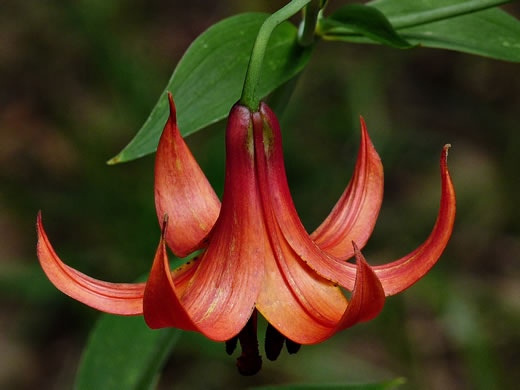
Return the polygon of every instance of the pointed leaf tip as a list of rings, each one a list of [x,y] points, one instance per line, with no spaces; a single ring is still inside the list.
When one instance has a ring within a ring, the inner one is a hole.
[[[120,160],[121,156],[121,154],[119,154],[107,161],[106,162],[107,165],[115,165],[121,162]]]

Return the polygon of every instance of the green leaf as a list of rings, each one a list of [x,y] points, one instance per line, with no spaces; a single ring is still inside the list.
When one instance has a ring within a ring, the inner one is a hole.
[[[360,34],[376,42],[397,48],[404,49],[413,47],[414,46],[398,35],[388,20],[382,12],[375,8],[363,5],[352,4],[345,6],[333,13],[330,17],[326,18],[320,19],[319,23],[318,32],[324,39],[333,40],[349,40],[347,35]]]
[[[158,373],[162,367],[170,351],[178,339],[182,331],[170,328],[158,330],[151,330],[146,326],[143,317],[122,317],[104,314],[98,321],[90,336],[87,346],[84,352],[77,376],[75,388],[81,390],[103,389],[108,390],[116,389],[135,390],[150,390],[154,387],[158,378]]]
[[[301,385],[290,385],[272,386],[268,386],[256,387],[250,389],[252,390],[390,390],[394,389],[407,381],[403,378],[395,378],[397,379],[371,384],[342,384],[320,385],[313,385],[309,384]]]
[[[186,136],[226,117],[233,104],[237,102],[240,96],[250,55],[258,30],[268,15],[260,13],[245,13],[227,18],[209,28],[192,43],[176,67],[171,78],[147,120],[132,141],[115,157],[108,162],[112,164],[132,160],[154,152],[168,116],[168,107],[166,92],[171,90],[176,104],[179,128],[182,134]],[[297,43],[297,30],[290,22],[285,22],[276,28],[270,39],[262,69],[261,79],[257,88],[259,95],[265,96],[300,72],[309,60],[312,48],[302,48]]]
[[[428,47],[454,50],[509,61],[520,62],[520,22],[512,16],[498,8],[492,8],[443,20],[438,20],[439,16],[445,15],[448,11],[455,12],[459,7],[469,9],[468,5],[482,6],[505,2],[485,0],[462,2],[458,0],[437,0],[433,2],[429,0],[379,0],[369,4],[383,12],[402,37],[412,43]],[[412,27],[407,27],[415,21],[426,21],[428,16],[436,21]],[[436,5],[432,9],[432,4]]]

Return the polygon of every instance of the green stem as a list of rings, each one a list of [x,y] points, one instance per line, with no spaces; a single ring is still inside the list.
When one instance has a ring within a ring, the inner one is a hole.
[[[304,18],[302,24],[300,25],[299,38],[299,44],[304,47],[309,46],[314,42],[315,32],[318,16],[320,11],[322,7],[322,0],[312,0],[304,9]]]
[[[269,39],[274,29],[280,24],[301,10],[305,6],[312,0],[293,0],[279,10],[268,17],[262,25],[257,36],[250,58],[240,101],[240,103],[248,107],[253,111],[258,111],[260,99],[256,96],[255,91],[258,82],[265,53]]]
[[[429,23],[467,14],[498,6],[512,1],[514,0],[471,0],[462,3],[435,9],[392,18],[391,16],[389,19],[394,29],[401,29]]]

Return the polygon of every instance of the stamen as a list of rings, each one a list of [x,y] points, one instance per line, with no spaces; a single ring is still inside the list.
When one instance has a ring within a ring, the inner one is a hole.
[[[278,358],[281,352],[284,342],[286,339],[279,331],[270,324],[269,323],[266,330],[265,343],[265,350],[266,356],[269,360],[274,361]]]
[[[295,354],[300,350],[301,344],[299,344],[289,339],[286,339],[286,347],[289,354]]]
[[[246,325],[239,334],[238,337],[240,341],[242,352],[241,356],[237,360],[237,366],[239,371],[242,375],[249,376],[258,373],[262,365],[262,360],[259,353],[257,333],[257,310],[255,309]]]
[[[238,335],[230,339],[225,342],[226,352],[228,355],[232,355],[236,348],[238,340]]]

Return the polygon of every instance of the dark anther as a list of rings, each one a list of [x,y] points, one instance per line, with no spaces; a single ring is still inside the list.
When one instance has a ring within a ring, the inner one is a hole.
[[[249,376],[258,373],[262,365],[262,360],[259,353],[257,333],[257,311],[255,309],[246,325],[238,335],[242,350],[242,354],[237,360],[237,366],[239,371],[242,375]]]
[[[286,347],[289,354],[294,354],[298,352],[301,346],[301,344],[299,344],[289,339],[286,339]]]
[[[274,361],[278,358],[281,352],[284,342],[286,338],[275,328],[269,323],[266,330],[265,343],[265,350],[266,356],[269,360]]]
[[[238,340],[238,335],[230,339],[225,342],[226,349],[226,353],[229,355],[232,355],[236,348]]]

